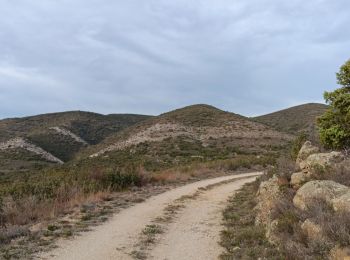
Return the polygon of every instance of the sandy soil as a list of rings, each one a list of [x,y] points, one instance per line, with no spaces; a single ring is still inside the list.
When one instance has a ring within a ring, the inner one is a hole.
[[[217,259],[222,252],[222,248],[218,243],[220,239],[222,212],[225,208],[228,197],[232,195],[233,191],[239,189],[243,184],[254,180],[256,177],[253,177],[218,186],[213,189],[206,192],[197,199],[188,203],[175,222],[171,224],[166,233],[157,246],[152,250],[150,259],[163,260],[176,260],[180,259],[187,260]]]
[[[50,252],[38,256],[39,259],[72,259],[77,260],[82,259],[86,260],[113,259],[133,259],[131,253],[134,249],[134,245],[138,242],[140,234],[146,225],[150,224],[156,218],[161,215],[165,207],[177,199],[185,195],[190,195],[196,192],[198,188],[205,187],[213,184],[244,177],[246,178],[217,186],[204,192],[196,199],[187,203],[185,208],[177,217],[162,236],[161,240],[149,254],[151,259],[216,259],[221,250],[218,244],[221,218],[221,212],[225,205],[227,198],[236,190],[240,188],[243,184],[254,180],[254,177],[262,173],[253,172],[244,174],[220,177],[197,182],[180,187],[150,198],[144,202],[124,210],[114,216],[108,221],[102,225],[97,227],[93,230],[71,240],[60,240],[58,243],[58,248]]]

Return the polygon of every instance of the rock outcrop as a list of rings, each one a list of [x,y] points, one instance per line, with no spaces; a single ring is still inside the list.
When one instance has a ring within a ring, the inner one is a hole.
[[[304,185],[299,189],[294,197],[293,202],[296,207],[300,209],[305,210],[309,209],[316,200],[321,200],[327,202],[330,206],[338,205],[336,206],[342,208],[346,205],[350,204],[346,201],[349,197],[343,195],[350,193],[350,189],[346,186],[335,182],[327,180],[321,181],[310,181]],[[336,202],[336,204],[333,203]]]
[[[276,204],[279,200],[281,196],[280,185],[284,182],[284,178],[278,177],[275,175],[270,179],[261,183],[257,194],[258,202],[256,207],[257,213],[255,221],[256,225],[262,225],[266,227],[266,236],[271,243],[275,243],[276,239],[274,236],[274,230],[276,229],[278,222],[273,219],[273,213],[276,207]]]
[[[304,169],[305,167],[305,161],[310,155],[321,152],[319,151],[321,150],[317,147],[312,145],[310,141],[306,141],[300,150],[298,154],[296,162],[297,166],[301,169]]]
[[[315,223],[315,222],[310,219],[307,219],[302,223],[301,228],[305,234],[306,234],[309,239],[320,240],[324,237],[323,231],[321,226]]]
[[[311,179],[311,175],[309,173],[301,172],[296,172],[291,175],[291,179],[290,183],[293,188],[296,189],[300,188],[302,185]]]
[[[336,211],[343,211],[350,212],[350,188],[346,193],[340,196],[333,199],[332,202],[333,209]]]
[[[256,208],[258,212],[257,216],[256,217],[256,223],[266,225],[270,223],[271,221],[271,214],[276,202],[280,196],[279,179],[276,175],[270,179],[261,183],[257,194],[258,202]]]
[[[346,159],[342,153],[338,152],[320,153],[320,150],[309,142],[306,142],[301,149],[296,162],[301,171],[292,174],[288,185],[292,186],[294,190],[289,190],[284,194],[281,188],[286,186],[281,177],[275,176],[269,180],[261,183],[258,194],[258,198],[256,224],[263,224],[266,229],[266,236],[268,240],[277,246],[282,246],[278,243],[281,239],[280,230],[276,227],[284,223],[283,215],[280,219],[278,214],[274,214],[276,206],[281,205],[286,205],[288,210],[292,210],[296,217],[295,221],[285,224],[295,229],[295,225],[299,225],[297,230],[302,230],[302,237],[306,236],[308,248],[305,247],[306,253],[310,248],[314,250],[316,245],[326,243],[335,248],[327,252],[329,259],[338,260],[350,259],[350,247],[339,247],[340,242],[329,233],[329,228],[327,229],[331,217],[338,211],[345,214],[350,213],[350,187],[336,182],[332,180],[320,180],[333,176],[335,180],[344,181],[344,184],[348,184],[348,177],[345,175],[349,173],[350,165],[350,159]],[[323,204],[324,202],[333,209],[325,211],[327,218],[322,218],[322,210],[326,210]],[[292,202],[298,210],[290,208],[290,196],[296,191]],[[292,237],[289,242],[292,244],[295,242]],[[348,224],[339,222],[342,226]],[[288,204],[283,204],[283,199]],[[286,237],[286,232],[282,234]],[[313,251],[308,253],[312,255]],[[285,239],[283,243],[287,243]]]
[[[345,159],[343,154],[339,152],[321,153],[319,148],[311,144],[308,140],[302,147],[298,155],[296,163],[301,172],[292,173],[291,180],[291,184],[293,188],[297,189],[301,187],[305,183],[313,179],[314,175],[321,174],[326,171],[330,171],[336,167],[336,165],[343,161]]]
[[[339,163],[344,160],[344,156],[341,152],[337,152],[333,151],[334,152],[326,153],[318,153],[310,155],[305,161],[303,170],[304,172],[313,173],[316,171],[319,172],[330,170],[335,167],[336,164]]]

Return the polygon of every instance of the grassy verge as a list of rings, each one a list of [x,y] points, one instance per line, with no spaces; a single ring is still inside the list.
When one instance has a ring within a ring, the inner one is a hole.
[[[285,259],[276,249],[275,247],[268,242],[265,236],[265,231],[264,227],[255,225],[255,213],[254,208],[256,205],[255,199],[259,184],[259,180],[254,182],[247,184],[233,196],[230,198],[228,206],[223,213],[225,229],[221,235],[221,244],[226,250],[221,256],[222,260],[237,259]]]
[[[75,233],[66,226],[56,230],[51,228],[43,232],[32,231],[33,226],[43,223],[50,223],[75,211],[82,213],[80,217],[84,225],[88,225],[94,214],[100,216],[100,212],[80,212],[81,208],[88,204],[100,204],[112,195],[126,190],[151,186],[167,185],[171,184],[178,185],[205,178],[221,176],[236,170],[252,169],[261,169],[266,166],[273,163],[275,159],[273,155],[269,154],[259,156],[252,154],[236,155],[232,158],[208,161],[197,161],[156,171],[152,171],[139,165],[138,167],[131,166],[123,169],[114,169],[109,163],[103,164],[103,159],[98,165],[91,162],[82,166],[78,164],[74,166],[68,164],[62,167],[54,167],[44,171],[18,177],[10,182],[0,184],[0,241],[0,255],[17,255],[18,249],[25,248],[22,244],[19,248],[11,249],[14,242],[19,241],[26,243],[30,240],[40,241],[42,234],[46,236],[44,244],[49,243],[57,237],[62,236],[70,236]],[[103,220],[107,216],[102,216]]]

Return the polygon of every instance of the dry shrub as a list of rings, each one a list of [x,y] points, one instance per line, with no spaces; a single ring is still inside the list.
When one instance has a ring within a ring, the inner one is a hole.
[[[194,163],[196,164],[186,166],[176,167],[158,172],[152,174],[151,181],[164,183],[185,182],[192,179],[201,179],[209,177],[219,176],[224,174],[223,171],[218,170],[214,170],[206,164],[202,164]]]
[[[89,175],[89,179],[96,181],[101,181],[103,180],[105,175],[104,171],[101,168],[95,167],[93,168],[92,168]]]
[[[327,236],[330,240],[335,242],[342,247],[346,247],[350,245],[350,220],[349,213],[347,212],[341,211],[343,212],[336,212],[336,214],[333,214],[332,217],[325,222],[323,222],[324,231]]]
[[[56,217],[64,213],[67,213],[85,203],[93,203],[108,199],[110,194],[110,191],[103,191],[87,194],[83,193],[81,189],[74,187],[70,189],[62,187],[58,191],[56,196],[54,199],[46,200],[40,200],[34,196],[25,197],[17,200],[10,196],[3,199],[2,213],[3,221],[3,227],[10,228],[17,226],[23,226],[34,223],[51,219]]]
[[[31,196],[23,198],[19,200],[14,200],[11,196],[4,198],[3,203],[3,211],[4,223],[6,226],[11,225],[25,225],[36,221],[40,219],[45,219],[50,216],[50,206],[49,202],[39,201],[35,196]]]
[[[257,203],[255,196],[259,186],[259,182],[255,181],[246,185],[235,194],[229,201],[228,206],[223,213],[225,229],[221,234],[221,244],[227,251],[221,255],[221,259],[225,260],[228,259],[285,259],[277,250],[275,246],[271,245],[266,238],[264,226],[255,226],[256,211],[254,209]]]
[[[190,177],[190,175],[182,173],[176,170],[164,170],[164,171],[157,173],[153,174],[151,180],[155,182],[166,183],[173,183],[179,181],[185,181],[189,179]]]
[[[323,180],[332,180],[338,183],[348,186],[350,186],[350,159],[347,159],[328,170],[321,169],[321,170],[314,172],[314,175],[316,179]]]
[[[329,250],[341,240],[343,241],[347,239],[346,232],[348,232],[347,228],[343,227],[344,232],[341,232],[333,225],[332,218],[334,218],[334,213],[329,206],[323,201],[315,200],[312,204],[313,206],[307,211],[301,211],[294,206],[292,201],[295,194],[295,191],[281,182],[280,187],[283,196],[276,202],[274,211],[272,213],[271,220],[277,220],[277,224],[276,228],[271,230],[274,237],[278,237],[279,241],[279,247],[282,254],[283,254],[289,257],[286,259],[324,259],[328,256]],[[301,224],[308,218],[312,219],[317,224],[323,227],[331,224],[331,227],[325,232],[325,236],[312,240],[308,238],[306,234],[301,228]],[[337,235],[342,238],[333,239]],[[338,223],[335,225],[343,226],[343,224]],[[344,218],[340,218],[340,221],[344,222]]]
[[[13,239],[24,236],[29,235],[30,233],[29,229],[27,227],[23,226],[14,225],[7,228],[2,227],[1,229],[0,227],[0,245],[3,244],[10,242]]]
[[[81,188],[77,187],[73,187],[69,188],[65,187],[61,187],[58,191],[56,197],[53,202],[50,206],[50,219],[60,215],[68,212],[75,208],[79,207],[85,203],[93,203],[108,199],[110,196],[110,191],[108,190],[91,193],[86,194]]]
[[[281,157],[277,159],[277,167],[279,174],[280,175],[289,179],[290,181],[291,174],[295,172],[296,168],[296,163],[290,158],[285,156],[281,156]]]
[[[350,219],[348,213],[344,212],[334,212],[331,206],[322,200],[313,200],[312,205],[307,211],[301,211],[295,208],[292,203],[287,197],[278,202],[275,216],[278,221],[277,235],[280,240],[280,247],[282,251],[292,259],[326,259],[328,256],[331,249],[337,245],[344,247],[350,246]],[[301,225],[306,219],[310,219],[316,224],[322,228],[322,236],[315,238],[309,238],[305,232],[301,229]]]

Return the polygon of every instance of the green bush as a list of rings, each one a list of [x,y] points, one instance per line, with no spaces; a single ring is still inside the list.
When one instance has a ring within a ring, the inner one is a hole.
[[[291,158],[295,161],[297,158],[299,152],[304,143],[307,141],[307,137],[306,133],[302,133],[293,141],[291,149]]]
[[[350,60],[348,60],[340,69],[339,73],[337,73],[338,84],[343,86],[332,92],[325,92],[324,97],[329,106],[328,110],[318,119],[318,123],[320,132],[320,140],[326,147],[336,149],[348,149],[350,146]]]
[[[107,173],[103,181],[105,187],[111,188],[113,190],[119,190],[124,189],[130,186],[140,186],[142,183],[142,177],[139,175],[132,172],[130,173],[112,172],[114,173]]]

